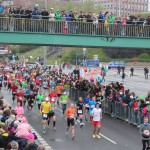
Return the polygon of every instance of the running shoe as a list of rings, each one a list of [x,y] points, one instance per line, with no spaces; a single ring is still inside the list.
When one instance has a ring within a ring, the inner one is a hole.
[[[96,135],[98,139],[100,139],[100,135]]]
[[[75,138],[74,134],[72,137],[72,140],[76,139]]]
[[[93,138],[95,138],[96,137],[93,133]]]
[[[68,131],[66,131],[66,137],[68,135]]]
[[[53,127],[53,130],[56,130],[56,127]]]
[[[43,134],[47,133],[46,132],[45,128],[43,131]]]

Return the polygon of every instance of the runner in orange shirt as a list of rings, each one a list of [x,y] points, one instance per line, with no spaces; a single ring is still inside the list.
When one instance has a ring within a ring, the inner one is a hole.
[[[74,103],[70,104],[70,108],[67,109],[65,113],[67,117],[67,126],[66,135],[68,135],[68,131],[70,127],[71,124],[72,127],[72,140],[76,139],[75,138],[75,128],[74,127],[75,123],[74,119],[76,116],[76,112],[74,104],[72,104]]]
[[[56,86],[57,98],[58,96],[57,103],[59,106],[59,100],[62,93],[63,87],[61,83],[60,83]]]

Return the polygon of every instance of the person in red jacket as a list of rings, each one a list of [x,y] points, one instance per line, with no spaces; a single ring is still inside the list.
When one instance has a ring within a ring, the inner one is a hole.
[[[7,84],[7,90],[11,90],[12,80],[11,76],[10,78],[9,76],[7,79],[8,86]]]
[[[21,106],[22,106],[24,94],[21,88],[20,91],[16,94],[17,100],[17,102],[20,102]]]
[[[17,92],[18,87],[14,82],[11,87],[12,92],[12,96],[13,104],[15,100],[15,96]]]

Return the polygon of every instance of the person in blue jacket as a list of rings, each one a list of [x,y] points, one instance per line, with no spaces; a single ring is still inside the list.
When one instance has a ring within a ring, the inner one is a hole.
[[[84,100],[84,104],[86,113],[85,116],[85,120],[88,121],[89,107],[89,103],[92,99],[91,100],[90,95],[87,95],[86,99],[85,97]]]
[[[95,107],[96,103],[96,97],[95,96],[91,98],[93,99],[90,101],[89,102],[89,109],[90,119],[91,124],[92,122],[93,116],[92,115],[92,111]]]

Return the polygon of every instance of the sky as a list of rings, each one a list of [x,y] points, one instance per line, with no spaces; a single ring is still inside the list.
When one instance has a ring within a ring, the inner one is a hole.
[[[150,11],[150,0],[149,0],[149,4],[148,11]]]

